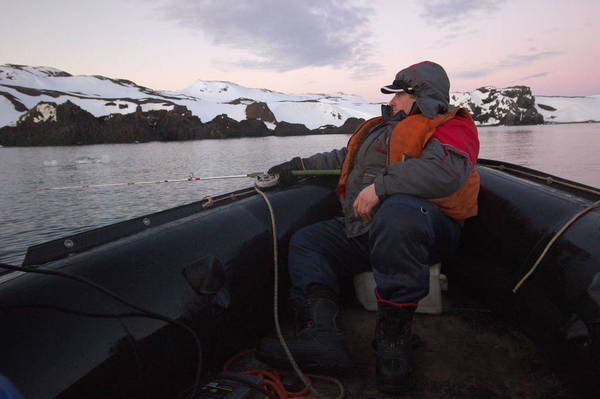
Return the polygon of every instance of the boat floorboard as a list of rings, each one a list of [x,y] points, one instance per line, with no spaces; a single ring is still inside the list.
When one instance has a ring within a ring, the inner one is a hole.
[[[410,393],[400,396],[407,398],[581,398],[596,397],[590,393],[599,386],[592,387],[579,385],[555,367],[550,367],[546,358],[531,340],[509,323],[499,319],[487,309],[463,298],[451,298],[446,291],[443,295],[444,301],[444,312],[440,315],[416,315],[412,330],[422,339],[422,345],[415,350],[415,387]],[[375,321],[375,312],[369,312],[356,304],[345,307],[342,319],[354,365],[350,370],[334,376],[344,384],[345,398],[390,398],[399,396],[383,394],[377,391],[375,381],[375,353],[371,346]],[[316,388],[329,398],[335,398],[339,392],[333,384],[315,381]],[[250,358],[245,362],[254,363],[251,367],[260,367],[260,362]]]

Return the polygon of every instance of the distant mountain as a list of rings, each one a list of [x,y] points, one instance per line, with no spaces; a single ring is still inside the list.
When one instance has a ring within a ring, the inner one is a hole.
[[[371,104],[359,97],[341,93],[327,94],[285,94],[263,89],[251,89],[230,82],[198,80],[190,86],[180,91],[158,91],[143,87],[127,80],[113,79],[101,76],[74,76],[54,68],[13,65],[0,65],[0,126],[14,123],[27,111],[33,108],[40,102],[53,102],[59,104],[68,100],[97,117],[116,113],[125,114],[134,112],[139,104],[143,111],[173,109],[174,104],[184,106],[205,123],[219,115],[224,114],[237,121],[245,120],[247,106],[254,103],[262,102],[266,104],[278,122],[300,123],[311,129],[326,125],[341,126],[349,117],[362,118],[369,118],[379,113],[380,105]],[[273,124],[268,127],[275,128]]]
[[[348,133],[360,121],[380,114],[380,104],[369,103],[361,97],[342,93],[324,94],[286,94],[263,89],[246,88],[231,82],[198,80],[185,89],[177,91],[159,91],[144,87],[126,79],[114,79],[102,76],[75,76],[54,68],[7,64],[0,66],[0,127],[7,126],[0,133],[16,136],[27,133],[31,136],[26,145],[42,144],[38,141],[45,130],[57,135],[50,143],[61,142],[60,135],[68,131],[75,135],[78,126],[84,119],[88,130],[86,140],[73,136],[69,143],[108,142],[135,140],[155,140],[236,137],[247,135],[262,136],[272,134],[280,135],[338,133]],[[535,97],[526,85],[507,88],[483,87],[469,93],[451,93],[451,104],[469,109],[479,125],[510,125],[567,122],[600,121],[600,96],[580,97]],[[125,133],[117,137],[108,129],[119,129]],[[175,126],[181,130],[185,125],[186,133],[174,132]],[[83,119],[71,118],[69,112],[78,114]],[[250,133],[245,133],[250,124],[254,127]]]

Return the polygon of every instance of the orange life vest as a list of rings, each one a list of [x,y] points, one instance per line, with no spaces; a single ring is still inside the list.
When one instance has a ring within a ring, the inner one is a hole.
[[[421,114],[412,115],[397,123],[390,136],[387,160],[388,165],[397,162],[403,162],[407,156],[414,158],[420,157],[423,149],[435,131],[438,126],[457,116],[472,119],[468,111],[458,108],[430,119]],[[468,178],[469,179],[456,191],[447,197],[428,199],[438,205],[446,215],[457,220],[461,220],[477,215],[477,198],[480,184],[479,175],[474,166]],[[377,117],[363,122],[351,137],[347,146],[347,153],[344,160],[338,185],[342,192],[355,161],[359,147],[374,127],[383,122],[383,118]]]

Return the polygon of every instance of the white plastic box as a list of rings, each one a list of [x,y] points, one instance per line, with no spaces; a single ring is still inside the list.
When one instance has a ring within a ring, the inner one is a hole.
[[[438,263],[430,266],[429,294],[419,302],[416,311],[417,313],[428,314],[442,314],[442,301],[440,281],[440,274],[441,264]],[[354,284],[357,298],[366,310],[373,311],[377,311],[377,303],[374,292],[376,285],[372,272],[364,272],[354,276]]]

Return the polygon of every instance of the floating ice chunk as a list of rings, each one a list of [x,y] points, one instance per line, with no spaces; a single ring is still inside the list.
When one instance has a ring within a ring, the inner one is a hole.
[[[109,155],[107,154],[105,154],[100,157],[100,158],[95,160],[96,163],[104,163],[102,164],[110,163],[111,161],[111,159]]]
[[[87,164],[94,163],[96,160],[96,158],[85,156],[81,156],[83,157],[79,157],[73,162],[76,164]]]

